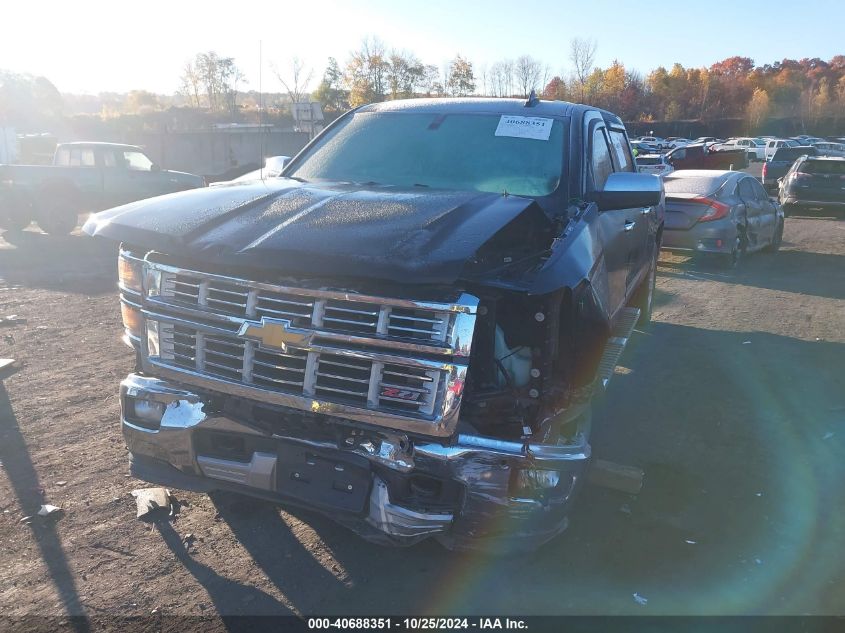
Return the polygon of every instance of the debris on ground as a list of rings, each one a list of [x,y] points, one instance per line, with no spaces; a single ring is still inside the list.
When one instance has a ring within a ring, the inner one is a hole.
[[[693,545],[698,543],[697,542],[693,540],[685,539],[685,543]]]
[[[38,515],[43,517],[50,516],[63,511],[62,508],[52,505],[46,504],[42,505],[37,513]]]
[[[751,341],[749,340],[747,341],[743,341],[742,344],[745,345],[750,345],[751,343]]]
[[[56,484],[58,486],[65,486],[67,483],[67,481],[57,481]]]
[[[22,368],[21,363],[10,358],[0,358],[0,380],[7,378]]]
[[[835,434],[833,432],[829,432],[825,434],[822,439],[825,440],[827,440],[833,437],[834,437]]]
[[[19,316],[15,314],[11,315],[8,315],[4,317],[0,317],[0,327],[16,325],[23,324],[27,324],[27,319]]]
[[[197,539],[192,533],[188,533],[181,539],[184,545],[186,550],[190,550],[192,546],[193,546]]]
[[[648,601],[648,599],[642,596],[635,592],[635,593],[632,594],[634,601],[643,606],[647,605]]]
[[[628,515],[632,514],[632,510],[630,506],[627,504],[623,504],[619,509],[619,511],[623,513]]]
[[[137,511],[137,518],[142,518],[157,510],[170,510],[171,499],[169,490],[160,487],[150,488],[133,490],[131,494],[136,499]]]
[[[599,486],[616,490],[630,494],[637,494],[642,490],[644,475],[644,471],[638,468],[597,459],[591,463],[587,478],[589,483]]]

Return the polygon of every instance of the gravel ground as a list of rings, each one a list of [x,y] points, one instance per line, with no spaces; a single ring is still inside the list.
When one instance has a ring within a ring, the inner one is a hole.
[[[130,478],[118,421],[117,383],[132,367],[131,353],[121,342],[113,246],[76,235],[59,239],[28,231],[13,244],[0,240],[0,314],[24,316],[26,323],[0,328],[0,357],[17,357],[25,366],[0,389],[0,613],[54,615],[69,613],[95,616],[173,614],[491,614],[845,614],[844,491],[845,418],[845,222],[827,218],[789,218],[781,253],[752,255],[741,272],[725,273],[665,254],[660,261],[654,328],[634,337],[594,423],[594,456],[644,468],[646,485],[637,497],[588,486],[582,490],[568,532],[534,554],[510,558],[451,553],[430,542],[400,551],[373,546],[320,516],[226,495],[205,496],[174,491],[182,506],[176,520],[150,524],[137,520],[131,490],[144,484]],[[45,502],[65,509],[59,518],[27,520]],[[189,548],[182,543],[189,533],[196,539]]]

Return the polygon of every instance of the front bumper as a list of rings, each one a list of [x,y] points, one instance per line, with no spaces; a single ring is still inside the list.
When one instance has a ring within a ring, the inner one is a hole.
[[[122,431],[130,452],[131,473],[140,479],[180,489],[202,492],[229,490],[322,512],[368,539],[383,544],[408,545],[432,536],[451,548],[533,549],[566,529],[568,507],[582,479],[591,454],[584,428],[569,445],[548,445],[506,441],[474,435],[457,435],[450,444],[416,442],[401,434],[349,424],[317,414],[277,408],[269,419],[231,413],[233,403],[215,394],[186,390],[178,384],[131,373],[121,384]],[[514,486],[519,470],[557,472],[556,486],[528,490]],[[310,456],[302,464],[329,463],[328,473],[312,477],[285,457],[297,452]],[[140,410],[161,412],[158,422],[155,415],[138,416]],[[258,403],[242,402],[238,406],[245,412]],[[221,453],[221,447],[240,446],[235,452]],[[348,485],[350,497],[342,497]]]

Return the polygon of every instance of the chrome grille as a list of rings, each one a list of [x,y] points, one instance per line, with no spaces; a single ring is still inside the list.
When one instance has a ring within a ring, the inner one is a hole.
[[[275,285],[179,268],[153,261],[151,252],[144,261],[144,291],[141,303],[147,331],[142,344],[144,370],[208,389],[277,404],[430,435],[447,436],[455,430],[479,300],[465,293],[446,303],[370,296],[341,290],[310,289]]]
[[[356,300],[352,294],[349,298],[323,297],[347,293],[315,291],[310,292],[303,289],[273,290],[244,280],[215,278],[207,275],[181,271],[176,273],[164,272],[159,283],[160,290],[155,301],[202,310],[214,315],[254,318],[266,317],[290,320],[296,327],[311,327],[363,336],[410,340],[437,345],[448,343],[449,332],[457,314],[446,305],[429,308],[395,305],[375,299],[371,301]]]
[[[206,375],[295,395],[310,396],[366,408],[376,408],[407,414],[431,416],[438,398],[438,387],[442,371],[376,361],[372,359],[328,352],[313,352],[292,348],[285,352],[264,349],[252,342],[239,338],[236,333],[211,333],[199,328],[163,321],[155,321],[159,339],[159,362]]]

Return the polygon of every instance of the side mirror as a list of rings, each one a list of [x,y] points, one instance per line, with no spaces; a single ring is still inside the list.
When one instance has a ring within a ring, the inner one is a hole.
[[[596,203],[600,211],[605,211],[639,207],[647,207],[654,206],[660,203],[663,192],[663,185],[660,177],[655,175],[625,172],[615,172],[609,176],[602,191],[593,192],[587,195],[587,199]]]
[[[150,167],[150,171],[153,172],[157,172],[161,171],[161,167],[157,164],[153,163]]]

